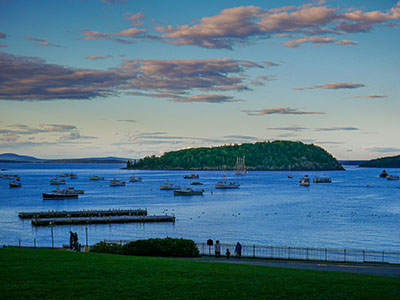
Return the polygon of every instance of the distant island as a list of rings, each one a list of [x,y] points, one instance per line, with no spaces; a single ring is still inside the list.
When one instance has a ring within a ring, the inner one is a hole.
[[[28,156],[20,155],[12,153],[4,153],[0,155],[0,163],[98,163],[96,164],[105,163],[116,163],[124,164],[130,160],[125,158],[111,157],[86,158],[70,159],[40,159],[32,156]]]
[[[149,156],[134,162],[128,160],[127,169],[151,169],[174,170],[234,170],[238,158],[245,157],[245,165],[247,170],[272,170],[281,171],[285,170],[298,171],[331,170],[345,170],[342,166],[333,156],[323,149],[312,144],[305,144],[301,142],[281,141],[267,142],[258,142],[254,144],[249,143],[241,144],[227,145],[216,147],[209,147],[195,148],[169,152],[165,153],[161,157]]]
[[[396,155],[398,156],[386,157],[380,158],[367,161],[361,164],[360,163],[360,167],[379,168],[400,168],[400,155]]]

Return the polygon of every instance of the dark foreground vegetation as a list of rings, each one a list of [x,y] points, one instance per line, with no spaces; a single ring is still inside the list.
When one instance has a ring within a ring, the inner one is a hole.
[[[363,162],[365,163],[360,164],[360,167],[382,168],[400,168],[400,155],[397,156],[387,157],[386,157],[375,159],[369,161]]]
[[[186,239],[170,238],[155,238],[153,239],[141,240],[133,241],[123,245],[111,243],[100,242],[91,247],[91,252],[114,254],[141,256],[150,256],[173,257],[200,257],[199,252],[194,241]]]
[[[236,161],[238,157],[245,157],[245,162],[247,170],[305,170],[309,171],[314,170],[343,170],[343,168],[333,156],[318,146],[305,144],[301,142],[279,141],[272,142],[259,142],[254,144],[228,145],[208,148],[206,147],[181,150],[166,153],[160,157],[153,156],[147,157],[134,163],[128,161],[127,168],[140,169],[158,169],[181,170],[231,170],[235,169]]]
[[[167,258],[125,256],[94,253],[81,253],[57,250],[21,249],[0,249],[0,299],[195,299],[239,299],[243,300],[250,299],[400,299],[400,280],[396,278],[317,271],[285,269],[257,266],[199,262]]]

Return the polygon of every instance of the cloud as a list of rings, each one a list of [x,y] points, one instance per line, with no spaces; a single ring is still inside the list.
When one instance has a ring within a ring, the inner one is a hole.
[[[366,86],[365,84],[361,83],[327,83],[329,84],[320,85],[316,85],[312,87],[296,88],[292,88],[295,90],[299,90],[318,89],[351,89],[358,88]]]
[[[130,44],[134,42],[133,40],[120,39],[122,38],[120,37],[134,39],[140,37],[144,37],[143,35],[146,31],[146,29],[142,29],[133,27],[127,29],[119,31],[120,32],[109,33],[93,31],[85,29],[80,31],[84,36],[84,37],[77,39],[80,40],[107,40],[111,39],[117,42]]]
[[[342,40],[337,42],[336,43],[336,44],[341,45],[347,46],[358,45],[358,42],[357,41],[347,40]]]
[[[106,55],[104,56],[86,56],[85,58],[89,60],[100,60],[112,57],[111,55]]]
[[[251,84],[255,86],[264,86],[267,82],[272,81],[277,79],[273,76],[268,76],[262,75],[257,77],[256,78],[256,79],[251,81]]]
[[[130,119],[127,119],[123,120],[116,120],[119,122],[123,122],[134,123],[138,121]]]
[[[242,101],[243,100],[238,100],[230,96],[220,95],[211,94],[209,95],[199,95],[188,97],[175,97],[172,101],[179,102],[194,102],[213,103],[236,102]]]
[[[373,152],[383,153],[392,152],[400,152],[400,148],[396,147],[368,147],[362,146],[361,148],[365,150],[367,150]]]
[[[73,141],[80,140],[86,140],[97,139],[97,137],[87,136],[82,135],[78,132],[71,132],[71,133],[65,136],[60,137],[58,140],[58,141],[63,142]]]
[[[14,56],[0,51],[0,68],[2,72],[2,79],[0,83],[0,99],[11,100],[42,100],[65,99],[88,99],[122,93],[167,99],[179,102],[206,102],[219,103],[240,101],[229,96],[219,95],[192,95],[197,91],[237,91],[248,90],[252,80],[244,73],[250,68],[264,68],[263,64],[242,60],[236,60],[229,58],[215,59],[181,60],[124,60],[121,66],[104,70],[75,69],[47,63],[40,59],[30,57]]]
[[[216,15],[201,18],[198,22],[194,22],[189,25],[168,26],[159,26],[155,28],[161,35],[165,42],[177,45],[190,45],[208,48],[231,49],[236,45],[249,44],[260,38],[282,37],[297,34],[313,35],[312,39],[305,37],[285,43],[289,47],[298,47],[301,43],[309,42],[320,45],[333,42],[337,39],[331,37],[327,38],[317,37],[315,35],[328,34],[341,34],[363,32],[371,30],[377,26],[394,24],[400,17],[400,8],[398,4],[390,10],[365,12],[359,9],[352,8],[343,11],[338,8],[327,7],[324,2],[319,2],[308,3],[298,6],[288,6],[267,10],[257,6],[242,6],[225,9]],[[341,45],[355,45],[344,40],[337,43]]]
[[[141,12],[134,14],[130,13],[126,13],[123,15],[124,19],[130,21],[134,27],[135,26],[139,27],[143,26],[143,22],[142,19],[146,16],[142,13]]]
[[[7,35],[5,33],[1,32],[0,33],[0,39],[6,39]]]
[[[385,94],[370,94],[372,95],[362,96],[356,96],[353,98],[357,98],[372,99],[377,99],[386,98],[389,96]]]
[[[326,44],[335,42],[336,40],[336,38],[330,37],[326,37],[310,36],[312,37],[308,37],[300,38],[295,40],[291,40],[284,43],[284,45],[288,47],[295,48],[299,47],[301,44],[306,43],[312,43],[316,45]]]
[[[253,136],[234,135],[225,135],[227,136],[223,136],[223,138],[237,140],[258,140],[258,138]]]
[[[32,41],[37,42],[34,44],[41,46],[59,47],[61,46],[54,44],[47,41],[47,39],[40,38],[36,38],[29,36],[25,36],[26,39]]]
[[[283,115],[291,114],[296,115],[315,114],[326,114],[322,112],[310,112],[302,111],[297,108],[283,107],[277,107],[275,108],[266,109],[260,110],[243,110],[244,113],[245,111],[248,115],[253,116],[267,115],[274,114],[285,114]]]
[[[322,128],[318,128],[314,130],[316,131],[355,131],[359,130],[359,128],[347,126],[343,126],[345,127],[338,127]]]
[[[263,64],[268,67],[280,66],[279,65],[281,64],[270,61],[264,61]]]
[[[292,131],[296,132],[301,131],[309,129],[308,128],[297,126],[292,126],[290,127],[278,127],[272,128],[268,128],[266,129],[271,130],[288,131]]]

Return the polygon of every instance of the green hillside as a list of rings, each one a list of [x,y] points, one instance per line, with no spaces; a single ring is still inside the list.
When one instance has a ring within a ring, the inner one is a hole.
[[[143,158],[134,164],[128,163],[128,168],[137,169],[154,169],[177,170],[231,170],[235,169],[236,159],[244,156],[247,170],[343,170],[343,168],[333,156],[318,146],[305,144],[301,142],[281,141],[276,141],[272,142],[260,142],[253,144],[227,145],[216,147],[208,147],[188,149],[164,153],[161,157],[152,156]]]
[[[400,155],[396,155],[398,156],[386,157],[380,158],[371,160],[363,163],[359,166],[361,167],[367,167],[386,168],[400,168]]]

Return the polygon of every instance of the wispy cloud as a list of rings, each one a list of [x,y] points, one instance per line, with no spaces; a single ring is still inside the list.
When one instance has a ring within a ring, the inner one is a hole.
[[[111,55],[107,55],[103,56],[86,56],[85,58],[89,60],[99,60],[106,59],[112,57]]]
[[[243,101],[241,100],[235,99],[234,97],[222,95],[210,94],[208,95],[199,95],[188,97],[181,97],[179,96],[174,98],[173,101],[178,102],[194,102],[213,103],[217,103],[234,102]]]
[[[316,128],[315,131],[356,131],[360,129],[356,127],[345,126],[343,127],[338,127],[322,128]]]
[[[396,152],[400,152],[400,148],[396,147],[370,147],[362,146],[361,148],[365,150],[372,151],[370,152],[387,153]]]
[[[138,121],[130,119],[126,119],[124,120],[117,120],[118,122],[122,122],[135,123]]]
[[[340,40],[342,41],[338,41],[335,43],[339,45],[350,46],[356,45],[360,44],[356,41],[348,40]]]
[[[47,39],[43,38],[36,38],[29,36],[25,36],[26,39],[32,41],[37,42],[34,44],[41,46],[57,47],[61,47],[60,46],[53,43],[50,43]]]
[[[355,96],[354,98],[372,99],[377,99],[386,98],[389,96],[385,94],[370,94],[372,95],[362,96]]]
[[[296,132],[306,130],[309,128],[298,126],[292,126],[290,127],[281,127],[269,128],[266,129],[270,130],[287,131],[292,131]]]
[[[362,87],[366,86],[366,85],[362,83],[357,83],[346,82],[342,83],[330,83],[322,85],[316,85],[311,87],[295,88],[292,89],[296,90],[300,90],[319,89],[353,89]]]
[[[312,43],[316,45],[328,44],[333,43],[336,41],[336,38],[330,37],[326,37],[312,36],[310,37],[305,37],[294,40],[291,40],[284,43],[285,46],[292,48],[296,48],[300,46],[301,44],[306,43]]]
[[[267,115],[274,114],[278,114],[289,115],[287,114],[296,115],[317,114],[326,114],[322,112],[312,112],[302,111],[297,108],[283,107],[277,107],[275,108],[266,109],[258,110],[243,110],[244,113],[245,111],[248,115],[253,116]]]

